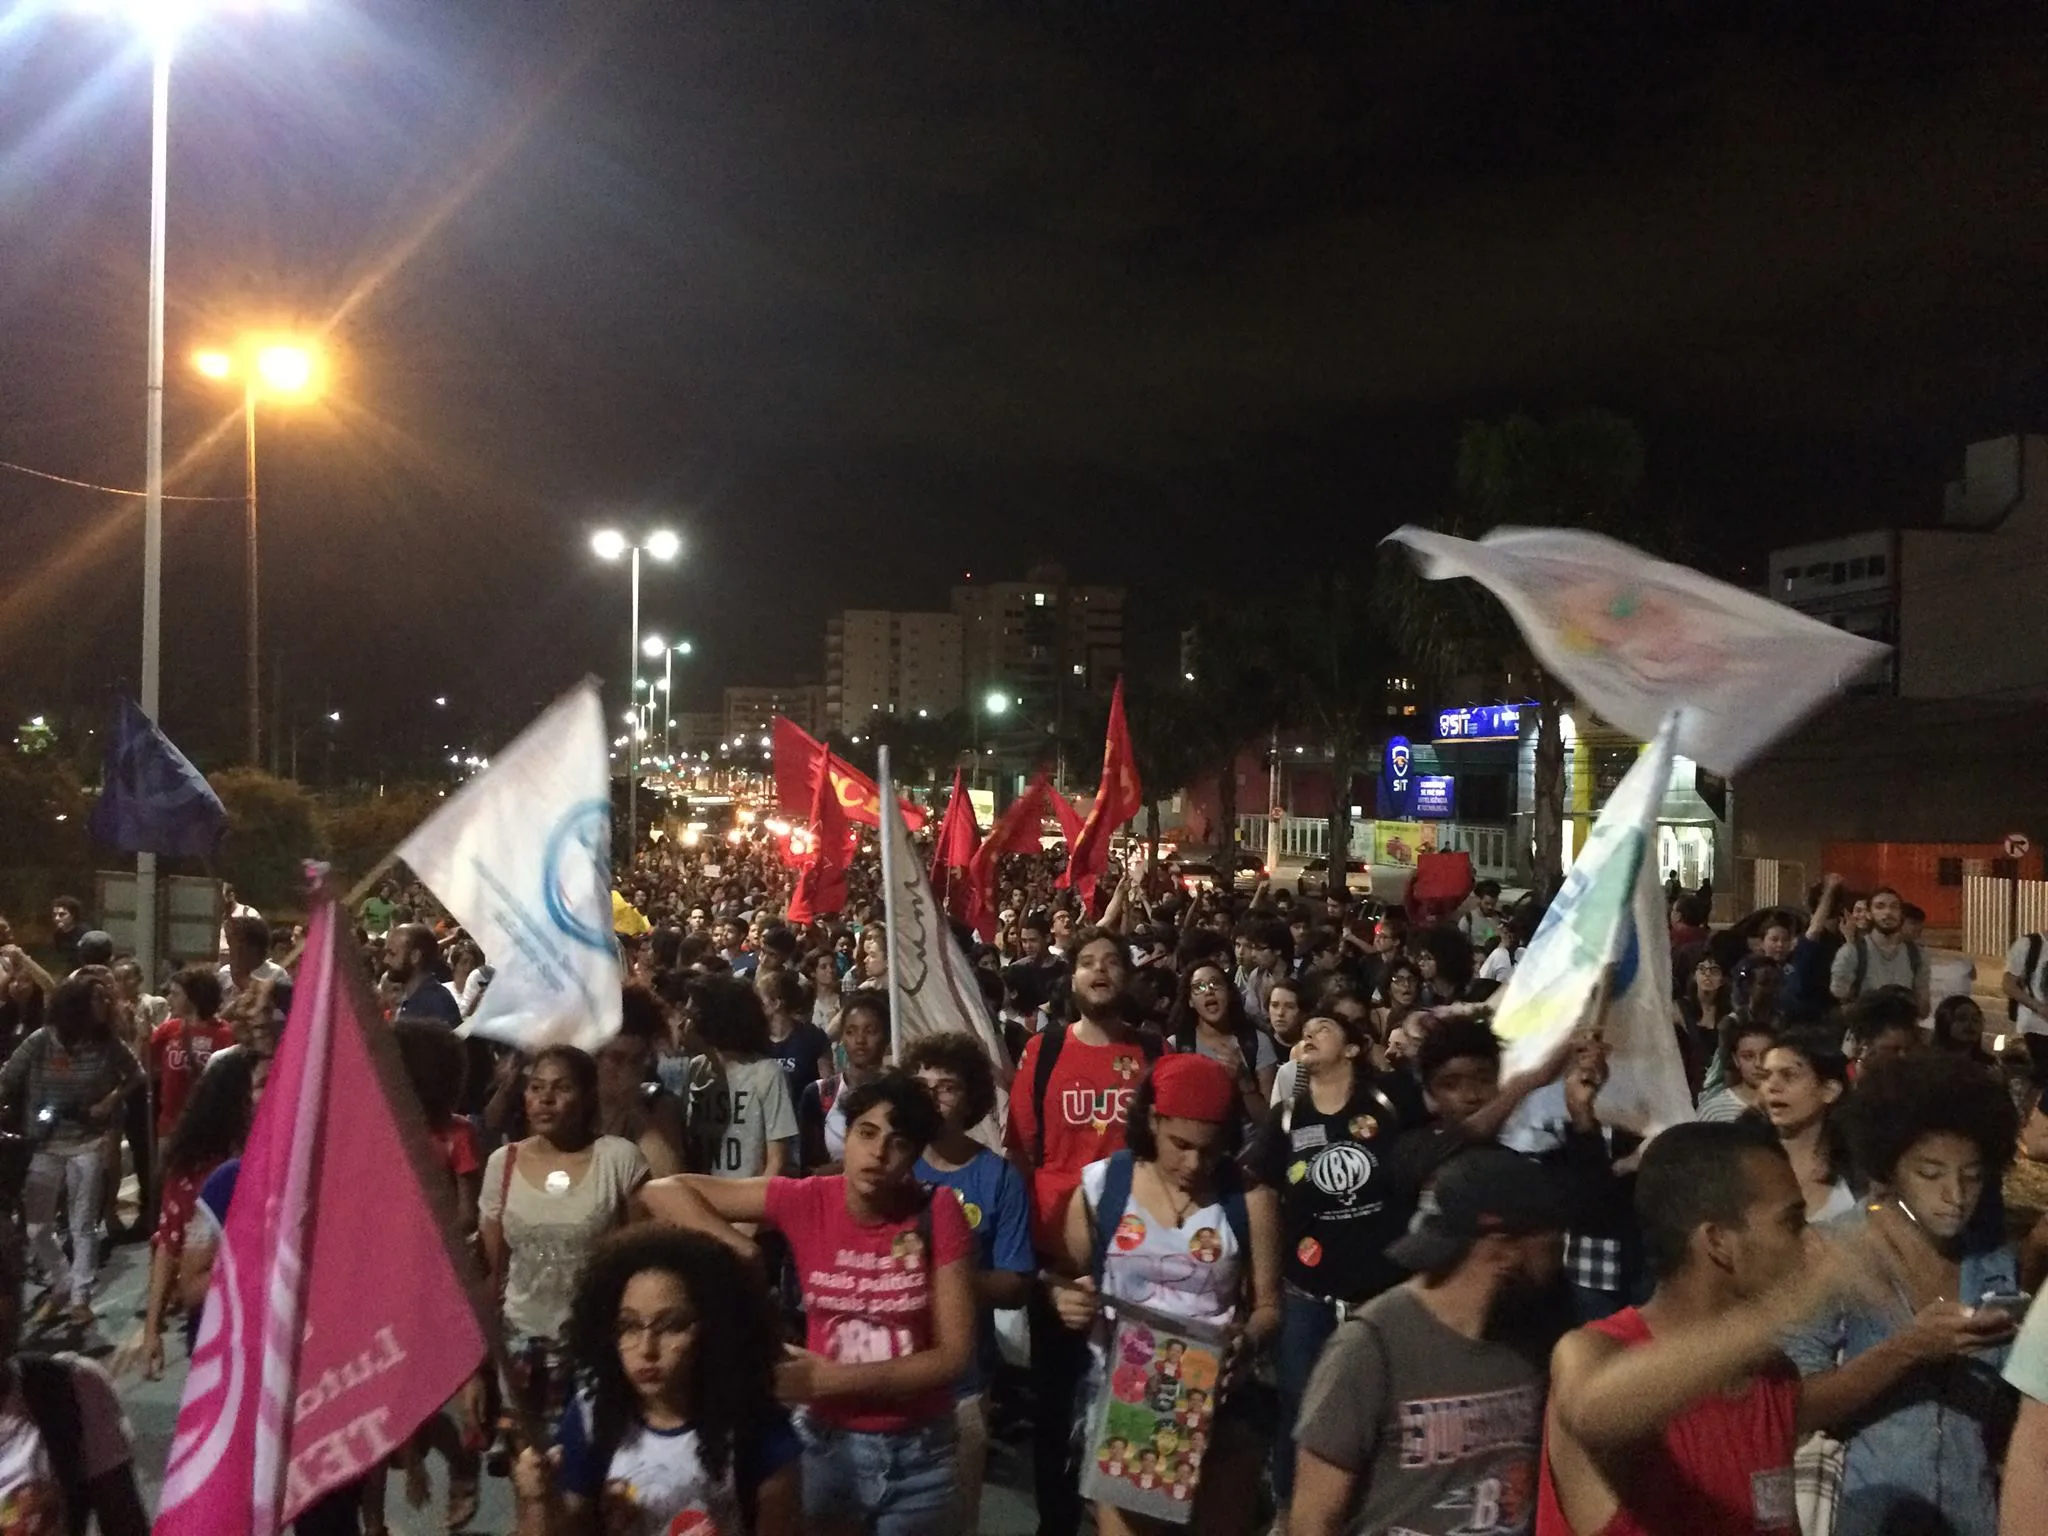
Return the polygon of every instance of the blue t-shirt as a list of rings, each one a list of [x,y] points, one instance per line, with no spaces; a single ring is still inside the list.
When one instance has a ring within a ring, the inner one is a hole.
[[[746,1529],[738,1488],[756,1489],[803,1453],[787,1412],[775,1407],[755,1434],[734,1444],[728,1475],[714,1481],[703,1466],[695,1429],[655,1430],[634,1419],[607,1457],[591,1444],[592,1424],[588,1397],[579,1394],[566,1407],[556,1435],[561,1455],[559,1479],[562,1490],[595,1505],[608,1485],[617,1485],[636,1511],[630,1530],[687,1533],[705,1529],[718,1532],[740,1532]]]
[[[1006,1159],[984,1147],[959,1170],[941,1171],[920,1156],[915,1170],[918,1180],[929,1187],[947,1187],[955,1192],[975,1243],[979,1269],[1035,1275],[1038,1265],[1032,1243],[1030,1200],[1018,1170]],[[959,1397],[968,1397],[983,1391],[999,1360],[993,1316],[984,1312],[979,1321],[977,1356],[957,1387]]]
[[[207,1178],[199,1192],[199,1208],[211,1221],[215,1243],[219,1241],[236,1187],[241,1159],[234,1157],[224,1161]],[[189,1353],[195,1348],[204,1306],[186,1310],[184,1325]]]

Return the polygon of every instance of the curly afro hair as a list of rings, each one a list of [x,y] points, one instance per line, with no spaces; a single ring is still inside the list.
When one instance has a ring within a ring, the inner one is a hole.
[[[703,1464],[712,1479],[721,1479],[731,1465],[735,1444],[751,1437],[774,1407],[772,1371],[781,1351],[777,1323],[759,1279],[733,1251],[700,1234],[669,1226],[641,1224],[623,1230],[598,1244],[578,1283],[565,1336],[577,1373],[589,1384],[595,1445],[617,1445],[637,1415],[639,1396],[620,1359],[617,1319],[625,1287],[634,1276],[653,1269],[679,1277],[698,1316],[689,1369],[687,1419],[697,1434]]]
[[[2014,1160],[2018,1136],[2018,1114],[2008,1092],[1982,1064],[1965,1055],[1923,1053],[1910,1058],[1875,1062],[1863,1072],[1841,1108],[1849,1149],[1864,1178],[1890,1184],[1899,1162],[1916,1142],[1929,1134],[1950,1133],[1975,1143],[1984,1159],[1987,1178],[1996,1181]]]

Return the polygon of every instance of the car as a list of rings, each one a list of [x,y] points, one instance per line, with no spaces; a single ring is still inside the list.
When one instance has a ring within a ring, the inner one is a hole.
[[[1207,860],[1184,860],[1179,862],[1177,871],[1181,886],[1186,892],[1217,890],[1219,870],[1215,863]],[[1269,878],[1269,870],[1262,860],[1252,854],[1240,852],[1235,855],[1232,887],[1234,891],[1247,893],[1255,889],[1260,882]]]
[[[1299,896],[1319,898],[1327,895],[1329,887],[1329,862],[1327,858],[1317,857],[1307,862],[1296,882],[1296,889]],[[1345,862],[1345,883],[1348,890],[1370,895],[1372,886],[1371,867],[1366,860],[1352,859]]]

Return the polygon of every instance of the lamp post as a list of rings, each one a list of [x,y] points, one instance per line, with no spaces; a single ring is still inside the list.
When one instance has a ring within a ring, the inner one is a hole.
[[[1005,692],[991,690],[984,697],[979,708],[974,711],[974,738],[977,775],[981,772],[984,766],[981,742],[981,719],[984,712],[993,717],[1000,717],[1008,712],[1011,700]],[[993,774],[989,786],[993,794],[995,787]]]
[[[315,394],[322,369],[319,350],[311,344],[285,338],[246,338],[235,350],[206,349],[195,354],[194,365],[199,374],[217,381],[239,380],[243,386],[243,413],[245,429],[245,498],[246,678],[247,751],[252,767],[260,760],[260,603],[257,443],[257,403],[260,396],[276,399],[305,399]]]
[[[203,6],[203,0],[174,4],[161,0],[72,0],[72,8],[83,12],[121,15],[148,34],[152,53],[151,173],[145,387],[144,559],[139,704],[145,715],[155,721],[160,711],[162,581],[163,420],[168,116],[171,63],[178,30]],[[139,853],[136,866],[136,955],[147,985],[156,985],[156,854]],[[279,0],[278,8],[290,8],[294,0]]]
[[[664,660],[664,677],[661,685],[665,722],[663,741],[664,755],[673,756],[672,736],[674,706],[673,691],[673,660],[676,655],[690,656],[693,650],[692,643],[686,640],[669,645],[659,635],[650,635],[642,643],[643,652],[650,660],[660,655]]]
[[[616,560],[630,552],[629,704],[637,705],[641,652],[639,601],[641,553],[665,563],[676,559],[681,549],[680,537],[670,530],[654,530],[638,543],[629,541],[622,532],[606,529],[593,535],[590,548],[602,559]],[[628,865],[637,850],[637,787],[641,750],[641,731],[634,729],[628,751]]]

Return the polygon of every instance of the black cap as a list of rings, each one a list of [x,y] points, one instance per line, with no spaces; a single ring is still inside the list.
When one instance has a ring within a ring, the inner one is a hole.
[[[1458,1265],[1480,1237],[1493,1233],[1515,1236],[1561,1231],[1567,1226],[1567,1203],[1557,1174],[1533,1160],[1497,1146],[1481,1146],[1462,1152],[1445,1165],[1423,1195],[1409,1232],[1387,1249],[1388,1257],[1410,1271],[1435,1273]]]

